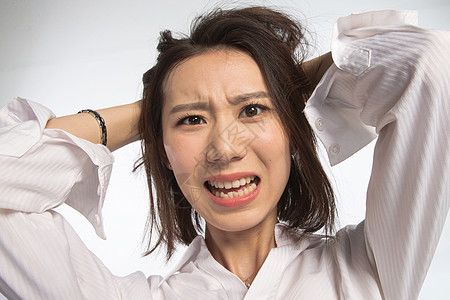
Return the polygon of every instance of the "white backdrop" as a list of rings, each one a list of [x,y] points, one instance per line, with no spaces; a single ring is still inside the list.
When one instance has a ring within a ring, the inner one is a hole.
[[[26,0],[20,1],[0,0],[0,107],[16,96],[27,98],[47,105],[58,115],[72,114],[83,108],[99,108],[122,104],[140,99],[142,87],[141,76],[155,61],[158,32],[164,29],[187,32],[191,21],[198,13],[229,1],[218,2],[201,0],[179,1],[174,0],[156,1],[109,1],[105,0],[89,1]],[[125,275],[140,269],[146,274],[165,274],[183,251],[179,251],[172,261],[165,265],[163,254],[140,258],[145,246],[141,243],[148,209],[144,173],[131,174],[132,165],[139,155],[139,143],[134,143],[114,153],[116,160],[104,210],[104,220],[108,239],[104,241],[97,238],[89,223],[77,213],[66,207],[59,209],[72,224],[90,249],[117,275]],[[313,33],[315,47],[310,54],[317,55],[328,51],[332,25],[337,17],[365,10],[390,8],[419,10],[421,27],[450,30],[450,0],[405,0],[393,2],[389,0],[323,0],[281,1],[246,1],[245,4],[273,5],[283,8],[302,19]],[[371,167],[373,143],[348,160],[331,170],[338,195],[340,226],[361,221],[364,216],[364,200]],[[427,278],[421,293],[421,299],[446,299],[450,293],[450,221],[448,221]]]

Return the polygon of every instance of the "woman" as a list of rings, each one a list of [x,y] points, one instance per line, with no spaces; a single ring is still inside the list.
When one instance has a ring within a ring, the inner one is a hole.
[[[6,137],[17,142],[2,153],[1,185],[5,187],[2,198],[0,260],[8,273],[1,273],[0,291],[9,298],[65,298],[244,299],[340,299],[416,299],[433,253],[450,203],[448,189],[450,144],[445,138],[448,134],[450,66],[445,54],[450,46],[450,34],[424,30],[410,25],[415,16],[408,12],[381,11],[352,16],[338,20],[332,52],[335,66],[327,54],[315,62],[302,64],[302,28],[282,14],[262,7],[227,11],[216,11],[199,19],[189,38],[174,39],[168,32],[162,34],[157,64],[144,75],[144,100],[130,105],[54,119],[46,108],[24,100],[18,100],[2,111],[2,126]],[[65,201],[82,212],[102,236],[100,210],[108,180],[111,159],[106,148],[88,142],[103,143],[112,151],[137,138],[143,138],[143,163],[147,171],[152,202],[151,219],[159,239],[148,251],[165,244],[169,258],[177,243],[191,244],[182,260],[168,277],[151,276],[147,281],[140,272],[123,278],[114,277],[84,246],[64,219],[50,210]],[[379,133],[371,182],[368,190],[366,220],[357,226],[344,228],[331,238],[311,234],[323,227],[328,234],[333,227],[334,201],[330,185],[316,157],[313,129],[325,145],[332,165],[342,161],[375,137],[373,127]],[[12,181],[7,174],[26,171],[20,182]],[[205,237],[199,236],[202,220],[206,222]],[[35,132],[31,138],[20,137],[31,128]],[[37,179],[32,171],[45,165]],[[43,250],[42,241],[51,241],[51,246]],[[61,159],[53,160],[56,152]]]

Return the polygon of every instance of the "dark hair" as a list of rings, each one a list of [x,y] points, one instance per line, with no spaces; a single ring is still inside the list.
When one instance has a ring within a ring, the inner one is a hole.
[[[165,155],[162,145],[162,136],[161,113],[164,99],[163,84],[168,75],[177,65],[190,58],[207,52],[223,49],[233,49],[245,52],[255,60],[261,71],[276,110],[288,135],[292,151],[290,176],[286,187],[277,207],[279,221],[285,223],[292,229],[297,228],[305,232],[314,232],[323,228],[327,234],[331,232],[334,224],[335,208],[334,196],[332,188],[317,156],[315,136],[303,113],[304,105],[311,93],[311,87],[300,65],[305,58],[307,45],[304,28],[291,18],[278,11],[261,7],[251,7],[240,9],[222,10],[218,9],[196,19],[193,23],[190,36],[174,38],[170,31],[162,31],[158,48],[159,54],[156,65],[143,75],[144,88],[142,112],[139,124],[139,128],[142,141],[142,156],[135,166],[144,165],[146,171],[150,198],[150,211],[147,223],[148,247],[147,255],[152,252],[161,245],[165,245],[168,260],[179,242],[188,246],[197,235],[202,233],[201,218],[194,210],[183,195],[173,174],[160,160]],[[156,242],[152,244],[151,237],[155,229],[158,236]]]

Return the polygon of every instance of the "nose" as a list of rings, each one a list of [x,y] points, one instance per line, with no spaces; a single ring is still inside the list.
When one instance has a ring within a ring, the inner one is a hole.
[[[206,160],[207,162],[220,165],[226,165],[233,161],[241,160],[247,153],[248,144],[251,142],[252,136],[250,129],[244,124],[237,121],[229,123],[222,122],[225,124],[223,125],[217,124],[210,134],[209,144],[205,150]]]

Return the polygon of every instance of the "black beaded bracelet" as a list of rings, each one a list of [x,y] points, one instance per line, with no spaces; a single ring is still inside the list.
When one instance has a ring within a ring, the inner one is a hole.
[[[80,111],[77,113],[88,113],[94,116],[97,121],[98,121],[100,129],[101,129],[101,142],[105,147],[107,143],[107,130],[106,125],[104,120],[99,113],[93,110],[89,109],[84,109]]]

